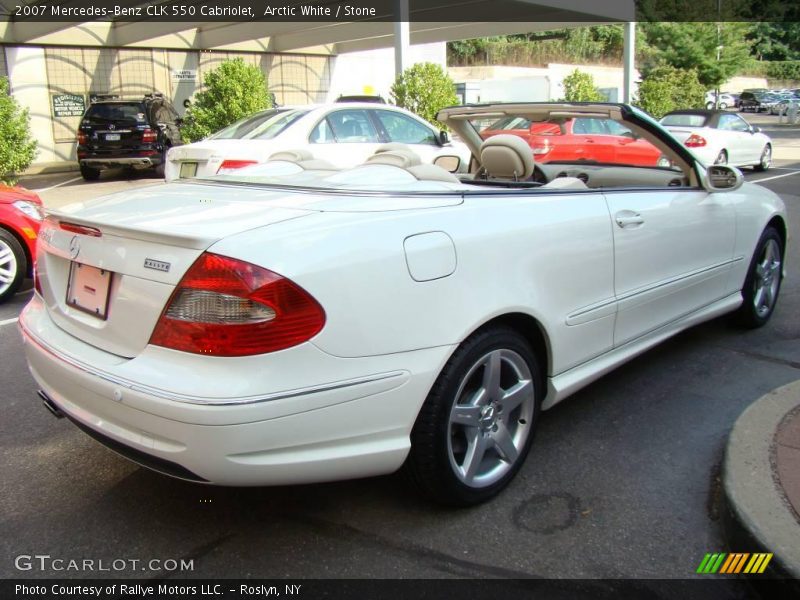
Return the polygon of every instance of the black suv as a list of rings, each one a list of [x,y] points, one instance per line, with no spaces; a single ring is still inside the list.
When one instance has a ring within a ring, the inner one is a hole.
[[[762,107],[762,103],[765,101],[765,97],[769,90],[760,88],[744,90],[740,95],[739,102],[739,110],[745,112],[749,110],[755,112],[761,112],[761,110],[767,110],[767,108]]]
[[[157,176],[163,177],[167,151],[170,147],[182,144],[179,128],[181,120],[171,103],[160,94],[149,94],[139,100],[101,99],[91,103],[81,121],[78,132],[77,153],[81,174],[85,180],[98,180],[101,169],[117,167],[140,169],[154,168]]]

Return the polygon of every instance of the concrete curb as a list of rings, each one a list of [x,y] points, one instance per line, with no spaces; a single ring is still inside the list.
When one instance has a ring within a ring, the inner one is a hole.
[[[726,499],[731,518],[730,526],[742,531],[731,531],[731,537],[737,540],[751,540],[763,552],[774,552],[775,574],[800,580],[800,525],[777,482],[772,461],[772,457],[776,431],[783,418],[800,404],[800,381],[795,381],[767,394],[748,407],[737,420],[729,437],[723,470],[723,480]],[[740,547],[730,551],[743,551]]]

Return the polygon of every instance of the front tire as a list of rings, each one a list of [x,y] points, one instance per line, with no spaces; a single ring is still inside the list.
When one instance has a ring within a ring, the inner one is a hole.
[[[20,287],[28,270],[26,255],[24,250],[14,235],[4,229],[0,228],[0,303],[1,303],[12,297]]]
[[[747,328],[757,328],[767,324],[774,310],[779,294],[782,276],[783,242],[777,230],[773,227],[768,227],[762,234],[757,245],[742,289],[743,303],[736,313],[736,319],[739,324]]]
[[[530,448],[543,394],[539,366],[534,352],[525,339],[508,327],[498,326],[478,331],[462,343],[442,370],[421,410],[411,433],[411,449],[405,468],[412,481],[428,496],[440,503],[459,506],[469,506],[484,502],[498,494],[513,478],[521,467]]]
[[[759,163],[753,167],[757,171],[763,172],[768,170],[771,166],[772,154],[771,144],[768,144],[764,147]]]

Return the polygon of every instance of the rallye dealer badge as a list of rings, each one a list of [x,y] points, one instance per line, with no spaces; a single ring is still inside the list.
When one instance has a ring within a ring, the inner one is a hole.
[[[155,270],[165,272],[169,272],[170,268],[170,263],[147,258],[144,261],[144,267]]]

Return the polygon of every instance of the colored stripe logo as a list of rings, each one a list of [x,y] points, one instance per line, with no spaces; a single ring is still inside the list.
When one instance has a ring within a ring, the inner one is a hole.
[[[706,553],[696,571],[699,574],[714,574],[718,573],[723,574],[763,574],[773,556],[773,553]]]

